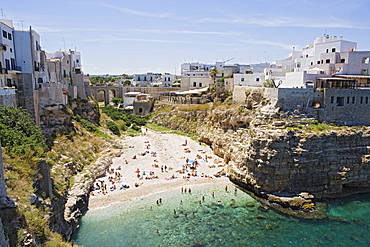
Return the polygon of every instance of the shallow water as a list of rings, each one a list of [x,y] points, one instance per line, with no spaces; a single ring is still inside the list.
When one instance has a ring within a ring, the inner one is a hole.
[[[370,224],[370,194],[360,195],[340,200],[329,201],[328,214],[334,217],[324,220],[308,220],[298,219],[277,213],[271,210],[265,211],[259,208],[260,204],[248,195],[239,190],[234,194],[234,187],[228,185],[228,192],[225,191],[225,184],[216,185],[215,184],[191,186],[192,193],[181,193],[181,189],[178,189],[141,198],[128,202],[118,204],[105,208],[88,211],[82,219],[80,226],[74,237],[76,243],[87,247],[91,246],[198,246],[337,246],[370,246],[369,228]],[[155,203],[160,198],[162,199],[162,203]],[[203,202],[201,196],[205,197]]]

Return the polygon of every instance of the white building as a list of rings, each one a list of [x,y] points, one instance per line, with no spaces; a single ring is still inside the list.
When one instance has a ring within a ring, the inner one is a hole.
[[[161,79],[163,88],[164,87],[170,87],[176,82],[177,78],[177,76],[173,74],[167,73],[163,73]]]
[[[263,86],[263,84],[265,81],[265,77],[264,73],[251,73],[245,74],[235,74],[233,75],[234,85],[243,86]]]
[[[139,86],[150,87],[154,84],[156,83],[160,83],[161,81],[162,74],[160,73],[155,73],[149,72],[145,74],[134,74],[133,77],[134,77],[133,81],[134,85]]]
[[[274,61],[270,68],[266,68],[265,71],[266,79],[282,80],[283,84],[279,87],[304,87],[313,85],[317,78],[324,78],[333,76],[338,77],[342,75],[361,75],[365,77],[369,75],[370,65],[370,51],[356,51],[357,46],[357,42],[348,41],[344,40],[342,36],[339,37],[335,36],[331,37],[326,35],[315,39],[313,44],[308,45],[300,51],[293,50],[285,60]]]
[[[19,68],[17,68],[16,61],[15,51],[14,46],[14,29],[12,20],[6,20],[2,19],[0,22],[0,43],[1,57],[0,66],[1,70],[0,77],[0,86],[2,87],[6,86],[11,87],[15,87],[17,78],[17,70],[19,73]]]

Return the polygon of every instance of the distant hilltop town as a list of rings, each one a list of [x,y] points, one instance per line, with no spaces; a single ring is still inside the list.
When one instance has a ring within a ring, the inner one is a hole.
[[[122,98],[126,96],[131,98],[139,92],[147,96],[137,95],[142,102],[152,97],[157,99],[166,92],[181,97],[205,92],[205,88],[221,86],[226,90],[233,92],[235,101],[243,101],[247,91],[256,88],[263,92],[264,96],[274,101],[283,109],[310,112],[323,121],[331,120],[348,125],[370,124],[370,120],[363,114],[370,109],[369,95],[370,75],[370,51],[357,51],[357,43],[343,39],[343,37],[323,35],[299,51],[293,48],[287,58],[270,63],[248,64],[226,64],[234,59],[209,64],[194,62],[181,64],[181,75],[149,72],[141,74],[113,76],[87,76],[82,72],[81,53],[74,50],[49,52],[42,50],[39,34],[30,27],[27,31],[15,30],[12,21],[2,19],[0,25],[0,105],[26,108],[38,125],[40,121],[39,116],[46,106],[67,104],[70,99],[85,99],[92,97],[108,105],[113,97]],[[187,101],[175,100],[172,102],[197,103],[205,102],[201,100]],[[138,114],[149,112],[149,108],[133,111]],[[135,100],[126,100],[125,106],[130,102]],[[150,100],[151,107],[154,102]]]

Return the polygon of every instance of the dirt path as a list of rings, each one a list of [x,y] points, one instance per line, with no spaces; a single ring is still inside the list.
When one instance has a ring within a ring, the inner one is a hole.
[[[162,134],[149,130],[145,130],[143,135],[135,137],[130,137],[126,140],[127,148],[122,156],[113,158],[113,163],[110,168],[113,173],[106,173],[105,177],[99,178],[94,182],[100,185],[103,180],[108,192],[104,195],[101,188],[93,191],[89,201],[89,208],[91,209],[108,206],[113,203],[125,201],[174,188],[188,186],[205,183],[230,183],[227,177],[222,177],[216,178],[214,175],[222,169],[222,160],[218,157],[214,155],[210,147],[202,145],[194,141],[189,138],[173,134]],[[196,160],[198,163],[196,170],[190,168],[191,162]],[[186,164],[188,164],[187,168],[184,173],[180,173]],[[115,175],[119,173],[122,176],[118,180]],[[130,187],[119,189],[125,184]],[[109,181],[108,177],[113,177],[112,182]],[[135,183],[140,184],[136,188]],[[115,184],[116,189],[112,189]],[[189,162],[185,162],[188,158]]]

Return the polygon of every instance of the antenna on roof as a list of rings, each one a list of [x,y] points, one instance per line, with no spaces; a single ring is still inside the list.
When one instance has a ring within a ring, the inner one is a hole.
[[[23,23],[26,21],[24,20],[19,20],[19,21],[21,24],[22,29],[21,29],[23,32]]]
[[[3,9],[1,9],[1,14],[3,20],[4,18],[5,20],[6,16],[4,16]]]

